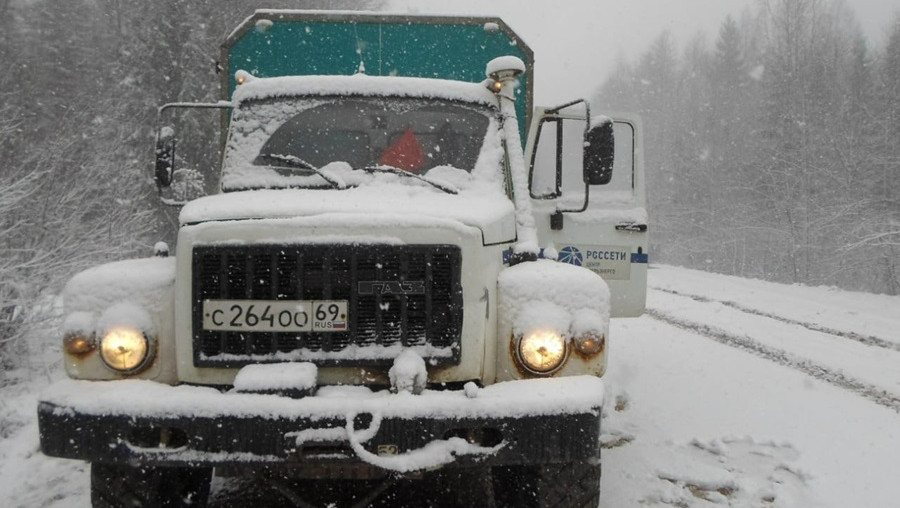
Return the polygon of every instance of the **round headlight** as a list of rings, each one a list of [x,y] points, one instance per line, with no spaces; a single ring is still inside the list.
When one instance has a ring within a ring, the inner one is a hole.
[[[133,373],[145,367],[149,359],[150,343],[146,336],[140,330],[126,327],[117,327],[109,330],[104,334],[100,342],[100,351],[102,360],[108,367],[123,373]]]
[[[550,373],[559,367],[566,357],[567,352],[566,339],[556,331],[548,330],[540,330],[527,333],[520,339],[517,350],[520,360],[525,368],[535,373],[542,374]]]

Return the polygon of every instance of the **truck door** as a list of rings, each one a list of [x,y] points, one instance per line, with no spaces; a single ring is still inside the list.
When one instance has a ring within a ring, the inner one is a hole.
[[[553,109],[536,108],[526,146],[526,160],[529,164],[530,191],[541,247],[554,247],[559,260],[588,268],[604,278],[611,289],[611,317],[632,317],[641,315],[645,308],[649,243],[640,126],[635,116],[592,117],[587,107],[576,108],[578,103]],[[615,148],[611,164],[613,174],[600,178],[607,183],[598,184],[584,173],[585,146],[597,141],[597,136],[588,136],[588,130],[602,126],[608,131],[611,123],[613,139],[607,141]]]

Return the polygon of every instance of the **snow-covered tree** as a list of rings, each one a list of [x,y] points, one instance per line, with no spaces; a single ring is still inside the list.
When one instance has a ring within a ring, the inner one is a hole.
[[[105,261],[150,254],[152,245],[160,238],[172,238],[172,211],[160,204],[151,177],[153,132],[157,106],[173,100],[202,101],[218,99],[219,78],[215,64],[221,42],[233,28],[256,8],[240,0],[163,0],[152,2],[133,0],[0,0],[0,103],[0,309],[14,305],[24,309],[25,323],[43,318],[35,304],[42,295],[55,293],[73,272]],[[272,0],[263,5],[270,8],[371,8],[374,2],[307,0]],[[13,332],[6,327],[0,340],[0,364],[16,361],[22,329]],[[206,133],[214,145],[217,125]]]
[[[900,24],[894,25],[885,51],[871,51],[852,13],[844,2],[827,0],[762,0],[738,22],[726,17],[711,47],[699,36],[689,41],[681,57],[667,34],[653,41],[636,63],[622,62],[617,72],[599,89],[597,101],[601,108],[638,110],[644,119],[649,196],[654,220],[653,250],[658,260],[741,275],[897,293],[897,255],[887,240],[898,211],[900,144],[900,88]],[[862,240],[870,249],[862,256]]]

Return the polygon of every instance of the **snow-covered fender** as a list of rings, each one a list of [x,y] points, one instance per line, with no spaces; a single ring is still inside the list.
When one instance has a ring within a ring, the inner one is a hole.
[[[151,379],[170,384],[176,383],[174,321],[174,304],[175,258],[155,257],[114,262],[91,268],[77,274],[68,282],[63,291],[63,307],[65,315],[61,331],[64,364],[69,377],[77,379],[106,380],[129,378]],[[116,368],[102,358],[101,349],[103,342],[118,330],[131,331],[143,336],[147,345],[145,359],[137,359],[134,368]]]
[[[543,259],[518,264],[502,271],[498,279],[499,301],[499,325],[497,347],[497,381],[530,378],[586,375],[603,376],[607,364],[606,355],[609,326],[610,293],[607,284],[600,276],[585,268],[549,260]]]

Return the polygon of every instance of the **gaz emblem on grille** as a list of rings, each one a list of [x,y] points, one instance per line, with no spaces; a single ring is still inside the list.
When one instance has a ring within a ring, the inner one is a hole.
[[[358,284],[358,294],[363,295],[387,295],[389,294],[400,295],[425,294],[425,286],[424,281],[360,281]]]

